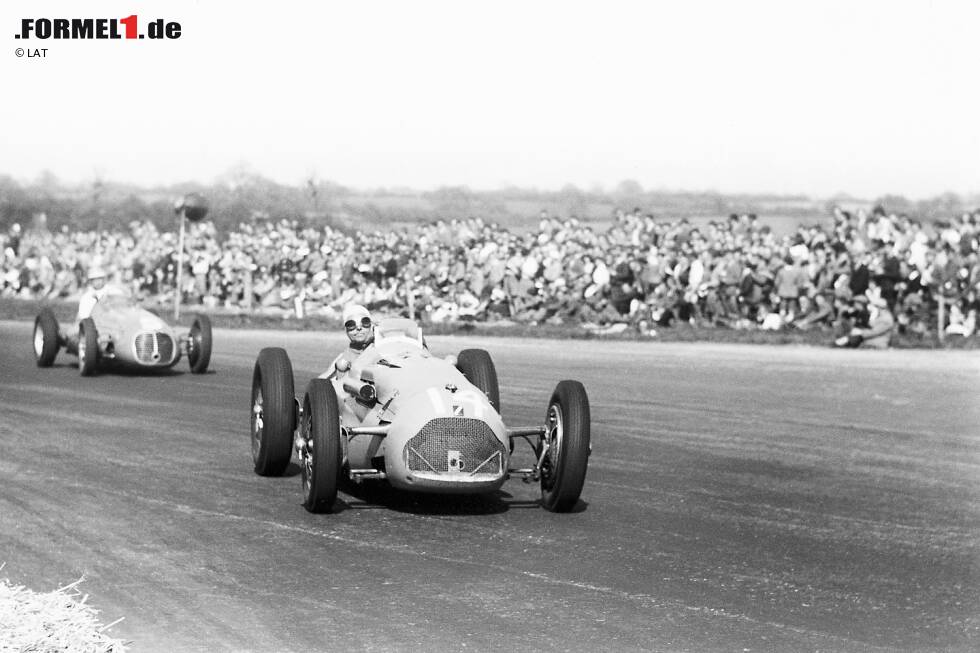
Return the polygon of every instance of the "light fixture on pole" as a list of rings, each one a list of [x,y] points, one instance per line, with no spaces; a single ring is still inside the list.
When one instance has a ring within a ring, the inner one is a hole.
[[[188,193],[174,202],[175,213],[180,216],[180,223],[177,256],[177,269],[174,312],[174,321],[179,319],[180,308],[184,245],[185,233],[185,221],[198,222],[204,219],[208,211],[208,205],[206,200],[200,193]]]

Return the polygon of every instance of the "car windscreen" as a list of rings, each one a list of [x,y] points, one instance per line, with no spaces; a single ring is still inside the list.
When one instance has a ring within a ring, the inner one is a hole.
[[[99,307],[103,309],[122,308],[126,308],[134,306],[135,302],[133,298],[123,293],[111,293],[104,296],[98,303]]]

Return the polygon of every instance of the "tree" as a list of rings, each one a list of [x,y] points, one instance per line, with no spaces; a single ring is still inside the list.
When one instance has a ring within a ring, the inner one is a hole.
[[[638,181],[632,179],[628,179],[622,181],[618,184],[614,193],[617,195],[631,198],[643,196],[644,190],[642,186]]]

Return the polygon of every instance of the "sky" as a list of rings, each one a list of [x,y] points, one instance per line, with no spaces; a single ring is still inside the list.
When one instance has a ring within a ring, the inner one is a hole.
[[[458,185],[487,190],[511,185],[556,190],[570,183],[587,190],[634,179],[646,189],[877,197],[888,193],[923,198],[946,192],[980,193],[979,2],[899,0],[889,2],[651,1],[316,1],[238,2],[178,0],[6,1],[0,4],[0,76],[6,89],[0,98],[0,173],[28,182],[47,170],[65,182],[88,183],[97,179],[153,185],[194,181],[208,183],[241,168],[290,185],[314,178],[357,188],[406,187],[421,190]],[[136,14],[140,32],[154,19],[181,23],[178,39],[98,40],[15,39],[25,18],[122,18]]]

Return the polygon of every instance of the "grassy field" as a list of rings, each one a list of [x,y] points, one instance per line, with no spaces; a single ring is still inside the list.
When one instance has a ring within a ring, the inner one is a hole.
[[[782,345],[806,345],[816,347],[831,347],[834,335],[830,330],[801,331],[792,329],[780,331],[741,330],[719,327],[694,327],[686,324],[656,329],[656,336],[645,335],[631,329],[617,334],[600,335],[576,325],[537,325],[510,323],[462,323],[423,324],[424,333],[436,335],[465,335],[548,338],[585,340],[608,340],[650,342],[705,342]],[[182,306],[180,323],[189,327],[195,312],[208,313],[214,327],[222,328],[306,330],[340,330],[340,324],[335,320],[314,316],[298,319],[291,315],[248,313],[224,309],[206,309],[202,307]],[[23,321],[32,321],[43,306],[51,307],[61,324],[73,321],[77,305],[66,301],[43,301],[0,297],[0,319]],[[894,349],[978,349],[978,338],[948,337],[941,344],[934,335],[923,338],[897,333],[892,342]],[[149,305],[145,305],[172,323],[173,306]]]

